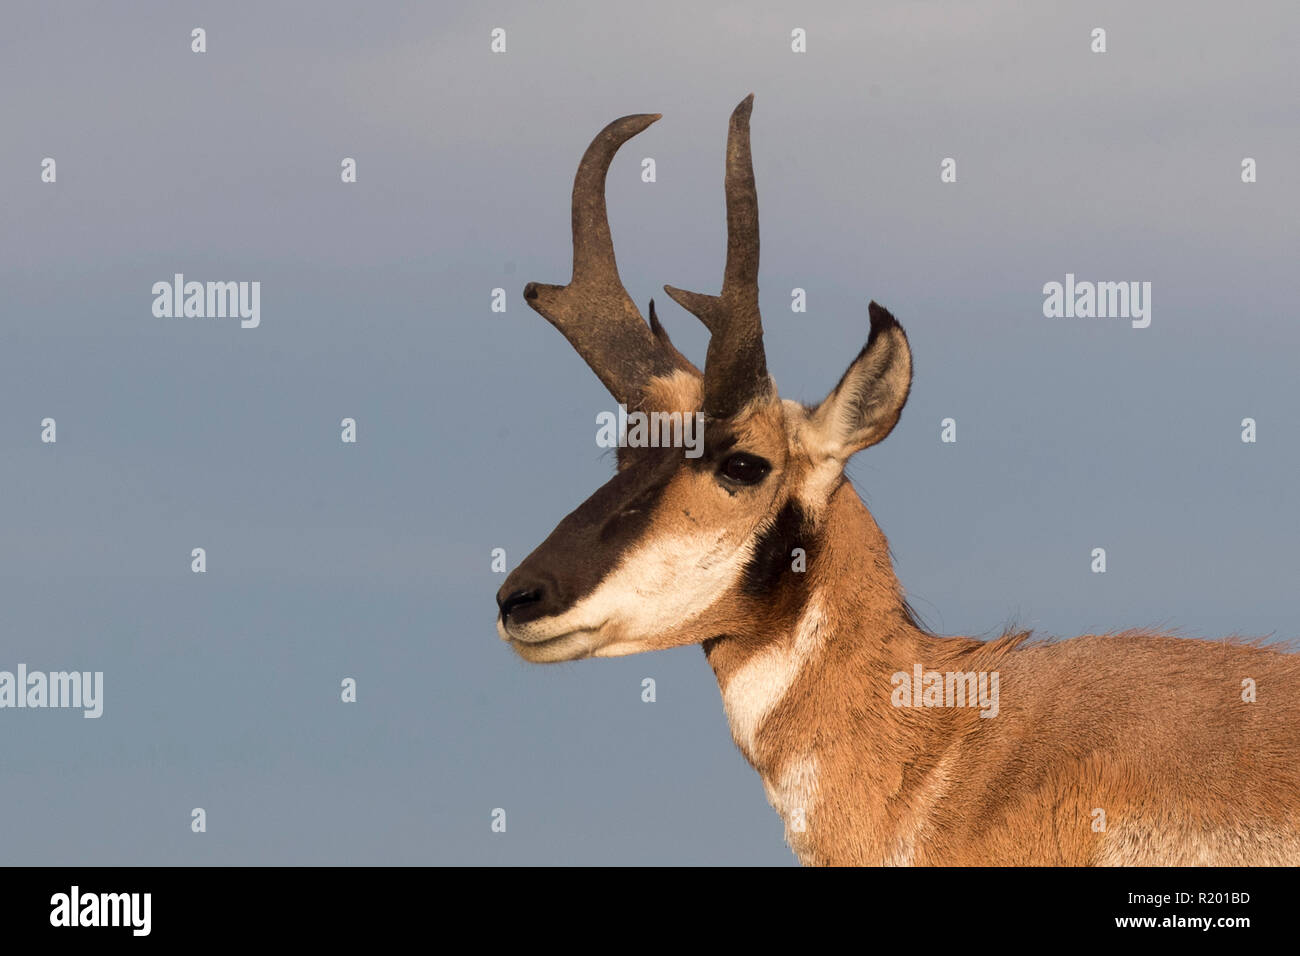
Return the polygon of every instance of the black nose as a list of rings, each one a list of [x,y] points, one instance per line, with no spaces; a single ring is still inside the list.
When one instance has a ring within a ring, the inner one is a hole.
[[[514,589],[509,594],[505,594],[505,587],[497,596],[497,601],[503,621],[509,618],[511,614],[516,612],[516,618],[531,607],[537,605],[541,602],[544,593],[542,588],[537,586]]]

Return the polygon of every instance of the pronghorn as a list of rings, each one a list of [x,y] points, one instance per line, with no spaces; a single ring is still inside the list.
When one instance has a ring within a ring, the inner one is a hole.
[[[572,194],[573,274],[567,286],[528,283],[524,298],[565,336],[618,402],[632,409],[704,415],[703,454],[689,458],[680,448],[620,447],[615,476],[567,517],[507,578],[497,595],[499,635],[528,662],[555,662],[701,644],[715,673],[735,744],[759,774],[796,855],[805,864],[944,865],[1300,864],[1300,656],[1231,640],[1215,643],[1133,631],[1043,643],[1016,632],[989,641],[932,635],[913,617],[893,570],[887,540],[843,473],[848,457],[885,439],[899,419],[912,381],[909,341],[893,315],[872,301],[868,342],[826,399],[814,408],[779,398],[766,369],[758,300],[758,212],[750,149],[751,93],[731,115],[725,162],[727,252],[721,293],[714,297],[665,286],[666,293],[705,324],[711,336],[703,373],[672,345],[651,304],[647,326],[618,277],[603,192],[607,170],[618,147],[661,117],[646,113],[616,119],[598,134],[581,159]]]

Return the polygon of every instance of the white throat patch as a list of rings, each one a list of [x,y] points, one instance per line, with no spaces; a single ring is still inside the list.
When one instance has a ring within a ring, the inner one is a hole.
[[[805,608],[792,637],[756,654],[732,675],[722,690],[723,703],[735,741],[752,763],[756,755],[757,738],[770,712],[784,697],[807,662],[825,641],[826,616],[820,595],[813,594]]]

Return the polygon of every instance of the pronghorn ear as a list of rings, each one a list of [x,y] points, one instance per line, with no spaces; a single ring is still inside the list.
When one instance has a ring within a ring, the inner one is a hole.
[[[896,425],[909,393],[912,375],[911,354],[906,335],[891,313],[874,302],[869,304],[870,332],[867,343],[835,388],[812,415],[811,424],[821,439],[820,446],[828,456],[843,461],[858,451],[882,441]]]

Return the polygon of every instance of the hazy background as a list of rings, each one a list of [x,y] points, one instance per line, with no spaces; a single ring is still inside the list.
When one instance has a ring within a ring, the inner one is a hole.
[[[78,711],[0,710],[0,863],[794,863],[758,779],[732,745],[713,676],[698,649],[539,668],[519,662],[495,636],[491,548],[505,547],[511,568],[612,471],[593,418],[613,402],[560,336],[524,304],[523,284],[569,277],[569,189],[580,152],[606,121],[634,111],[665,114],[614,162],[608,200],[623,279],[639,304],[655,294],[678,345],[702,360],[704,330],[659,292],[663,283],[715,292],[724,252],[722,158],[728,112],[753,90],[753,143],[763,227],[762,282],[769,364],[786,397],[819,400],[863,343],[873,296],[906,324],[917,362],[912,399],[894,436],[850,468],[895,551],[899,576],[926,622],[941,633],[994,635],[1012,620],[1054,635],[1162,624],[1190,636],[1296,634],[1300,445],[1295,308],[1300,11],[1294,4],[1092,3],[656,3],[650,4],[139,3],[6,6],[0,38],[0,669],[105,671],[104,717],[86,721]],[[196,280],[261,280],[262,327],[225,320],[153,318],[151,285],[179,271]],[[1153,282],[1153,321],[1043,318],[1041,287],[1070,271],[1081,279]],[[338,702],[342,677],[358,679],[359,703]],[[359,444],[339,442],[342,417],[358,419]],[[791,287],[808,289],[808,313],[789,312]],[[1089,52],[1092,27],[1107,28],[1109,53]],[[39,443],[43,417],[58,419],[58,444]],[[357,158],[359,183],[340,183],[342,157]],[[208,574],[190,573],[191,548],[207,548]],[[939,443],[943,417],[957,418],[958,444]],[[1240,183],[1242,157],[1258,160],[1259,183]],[[190,833],[190,808],[207,809],[208,833]],[[1259,420],[1259,444],[1240,443],[1245,416]],[[1108,574],[1088,571],[1095,546],[1108,549]],[[808,30],[808,53],[790,53],[791,28]],[[940,184],[939,162],[957,159],[958,183]],[[207,29],[208,53],[190,53],[192,27]],[[39,181],[44,156],[58,160],[58,184]],[[505,315],[488,309],[495,286],[510,292]],[[641,678],[657,679],[658,703],[641,703]],[[496,26],[508,30],[508,53],[488,52]],[[490,832],[492,808],[508,810],[508,833]],[[642,157],[656,158],[658,182],[640,182]]]

